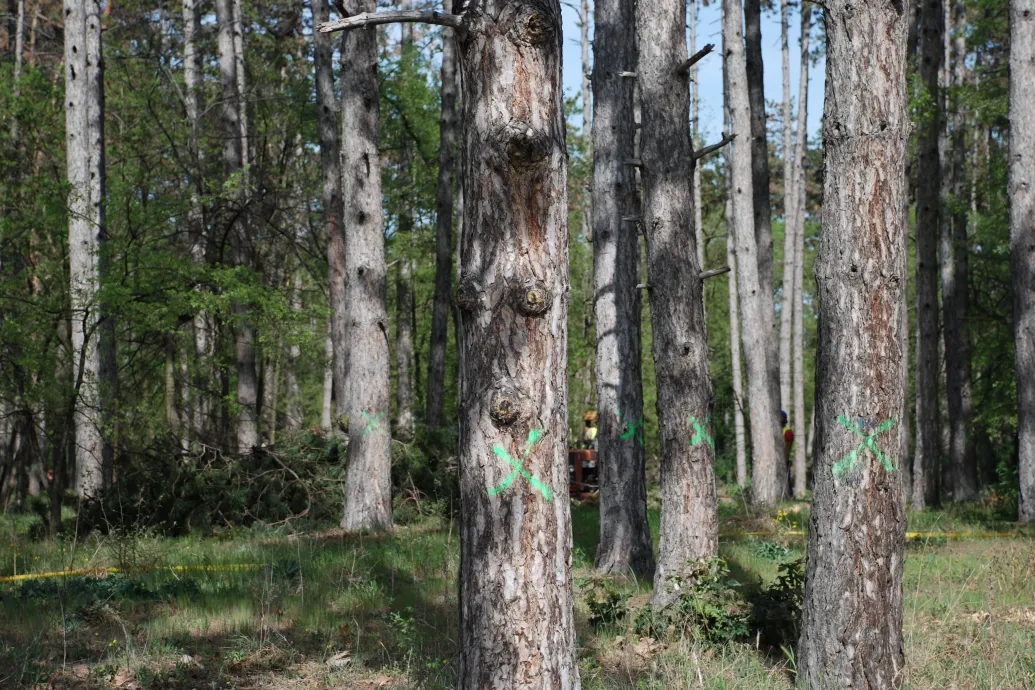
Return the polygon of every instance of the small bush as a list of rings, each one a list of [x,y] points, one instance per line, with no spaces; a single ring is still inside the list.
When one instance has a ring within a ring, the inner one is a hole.
[[[689,562],[686,571],[670,578],[672,586],[679,593],[675,601],[660,609],[646,609],[638,615],[635,625],[638,634],[658,637],[672,633],[684,633],[716,643],[724,643],[744,638],[748,635],[749,607],[738,590],[739,582],[729,578],[729,566],[721,557],[712,557]]]
[[[610,581],[606,580],[594,581],[587,596],[587,606],[590,612],[589,623],[596,629],[606,625],[615,625],[625,618],[628,612],[627,603],[629,595],[618,592]]]
[[[776,561],[782,561],[789,557],[792,553],[786,547],[778,542],[769,540],[761,540],[751,537],[749,543],[749,547],[754,556],[767,560]]]
[[[779,564],[777,581],[763,590],[753,598],[752,627],[759,631],[765,642],[773,647],[795,645],[800,632],[805,576],[804,558]]]

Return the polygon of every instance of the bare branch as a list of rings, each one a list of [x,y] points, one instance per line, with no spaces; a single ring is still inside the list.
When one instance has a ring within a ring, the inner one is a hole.
[[[714,44],[706,44],[705,46],[682,64],[676,68],[676,72],[681,76],[688,76],[691,67],[714,50]]]
[[[636,78],[638,74],[634,71],[621,71],[619,74],[620,78]]]
[[[701,272],[698,277],[702,280],[730,272],[731,268],[728,266],[720,268]]]
[[[641,159],[627,159],[622,162],[626,165],[633,167],[642,167],[643,164]]]
[[[720,142],[703,148],[694,154],[694,160],[696,161],[701,159],[722,148],[734,140],[737,135],[735,134],[724,134]]]
[[[461,27],[463,19],[463,15],[449,14],[435,11],[414,10],[406,11],[369,12],[342,18],[335,21],[319,24],[319,31],[325,33],[355,29],[363,27],[394,23],[421,23],[445,26],[457,29]]]

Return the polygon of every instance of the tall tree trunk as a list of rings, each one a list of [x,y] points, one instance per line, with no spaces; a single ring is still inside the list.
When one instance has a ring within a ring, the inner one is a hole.
[[[1010,0],[1011,49],[1010,54],[1010,157],[1009,184],[1012,270],[1018,406],[1019,519],[1025,523],[1035,522],[1035,240],[1035,120],[1031,117],[1035,110],[1035,0]]]
[[[446,362],[453,267],[452,258],[453,187],[456,138],[456,46],[452,28],[444,27],[441,74],[441,107],[439,165],[436,195],[436,254],[435,285],[428,366],[426,402],[426,418],[429,425],[439,428],[445,424],[444,413]],[[443,11],[449,14],[452,10],[452,0],[444,0]]]
[[[386,304],[386,276],[381,199],[381,162],[378,146],[380,116],[377,71],[377,37],[375,28],[362,28],[345,34],[342,46],[342,190],[345,237],[345,304],[349,358],[347,395],[340,406],[349,417],[348,469],[342,527],[347,531],[380,530],[392,527],[390,431],[389,328]],[[375,0],[351,0],[344,5],[349,14],[376,11]]]
[[[669,578],[684,571],[688,560],[714,555],[718,548],[717,500],[714,471],[714,443],[710,437],[713,396],[708,367],[708,348],[703,309],[703,284],[694,246],[692,180],[694,154],[687,125],[689,113],[685,74],[678,69],[687,57],[685,0],[640,0],[635,18],[639,52],[637,72],[642,104],[641,148],[643,196],[642,224],[646,243],[657,392],[657,410],[661,443],[661,517],[658,566],[655,575],[654,601],[664,604],[676,596]]]
[[[326,432],[332,432],[332,427],[333,406],[334,400],[334,348],[332,340],[329,334],[331,329],[328,327],[328,334],[325,340],[325,358],[321,415],[321,428]]]
[[[804,322],[803,317],[804,237],[807,187],[806,178],[809,57],[812,4],[801,3],[801,52],[798,103],[798,117],[793,166],[791,172],[794,199],[791,204],[792,213],[790,223],[793,236],[793,282],[792,286],[793,322],[793,359],[794,373],[792,389],[793,411],[792,418],[795,438],[793,463],[794,473],[794,493],[796,498],[803,498],[807,489],[807,465],[805,436],[806,424],[804,409]]]
[[[285,419],[285,429],[295,431],[301,429],[304,421],[304,402],[302,397],[298,379],[298,367],[301,354],[301,347],[296,343],[291,343],[285,370],[285,396],[286,400]],[[295,274],[293,282],[291,306],[292,312],[297,315],[302,311],[302,277],[300,268]]]
[[[921,14],[919,76],[936,108],[922,122],[917,148],[917,166],[921,172],[917,187],[916,254],[917,343],[916,348],[916,442],[914,454],[913,488],[913,507],[918,510],[937,506],[939,501],[938,384],[938,345],[937,242],[941,212],[939,198],[940,176],[931,173],[941,169],[938,143],[942,110],[939,85],[939,76],[943,55],[943,0],[923,0]]]
[[[756,239],[760,293],[764,292],[768,310],[759,326],[765,329],[762,335],[766,350],[766,361],[773,406],[782,405],[780,382],[779,342],[774,313],[773,241],[771,225],[770,180],[761,41],[761,13],[760,0],[744,0],[745,24],[745,56],[750,118],[753,222]],[[788,469],[781,452],[777,468],[780,496],[786,495]],[[778,415],[774,426],[779,430]]]
[[[106,237],[104,207],[105,179],[104,142],[104,98],[100,3],[96,0],[65,0],[66,129],[69,220],[69,240],[73,375],[78,393],[74,415],[76,476],[76,489],[83,498],[98,498],[110,483],[113,460],[112,446],[104,430],[109,417],[114,382],[114,331],[112,319],[103,313],[104,306],[99,299],[99,289],[106,275]]]
[[[953,3],[951,49],[951,79],[950,104],[946,111],[951,112],[951,194],[949,206],[944,210],[948,217],[941,224],[941,265],[947,407],[949,434],[947,459],[951,468],[953,499],[958,501],[976,498],[978,491],[976,456],[972,435],[973,399],[971,381],[970,343],[968,334],[969,290],[966,184],[965,114],[959,92],[966,83],[966,19],[964,2],[957,0]]]
[[[460,482],[462,502],[460,592],[460,690],[500,687],[517,690],[547,687],[565,690],[580,688],[576,654],[571,567],[571,527],[567,488],[567,368],[568,246],[563,103],[561,80],[561,11],[557,0],[519,7],[502,0],[490,0],[467,9],[459,45],[464,86],[463,111],[464,218],[459,241],[460,275],[456,297],[460,335]]]
[[[279,347],[275,348],[271,347],[271,351],[266,356],[263,367],[262,406],[262,419],[265,432],[265,442],[271,445],[275,443],[278,416],[277,411],[279,399],[280,366]]]
[[[597,449],[600,459],[600,538],[596,566],[600,572],[648,577],[654,572],[653,544],[647,518],[643,423],[643,399],[641,365],[641,298],[638,286],[640,253],[638,224],[629,218],[637,213],[636,170],[624,162],[635,157],[634,81],[619,74],[636,69],[635,3],[631,0],[596,0],[594,7],[595,39],[594,45],[593,102],[596,126],[593,132],[593,173],[594,311],[596,323],[596,391],[598,415]]]
[[[396,365],[396,416],[394,433],[402,441],[412,441],[414,430],[414,385],[415,371],[414,328],[411,316],[414,309],[412,283],[414,271],[409,244],[413,243],[413,213],[409,203],[413,154],[412,143],[407,135],[403,142],[399,163],[399,184],[403,191],[398,222],[398,243],[400,262],[396,277],[396,345],[395,349]],[[413,45],[412,25],[403,23],[400,46],[402,60],[409,64]],[[404,11],[412,8],[412,0],[402,0],[401,7]]]
[[[25,0],[17,0],[16,18],[11,26],[14,30],[13,43],[10,47],[14,50],[14,68],[12,89],[13,101],[17,103],[20,93],[20,84],[23,60],[24,42]],[[11,113],[11,139],[12,147],[17,151],[19,135],[17,113]],[[12,44],[12,37],[8,36],[8,42]],[[9,0],[9,8],[11,3]]]
[[[221,82],[223,104],[222,119],[224,134],[224,164],[229,178],[237,178],[234,185],[238,188],[234,201],[237,208],[230,210],[233,226],[230,231],[234,265],[252,267],[253,249],[246,222],[246,179],[242,117],[241,86],[238,80],[242,55],[237,52],[235,28],[234,0],[216,0],[216,10],[219,34],[218,39]],[[248,315],[249,307],[243,303],[233,304],[234,318],[235,357],[237,376],[237,399],[239,414],[236,437],[238,453],[249,453],[258,443],[258,384],[255,359],[254,332]]]
[[[781,0],[781,43],[783,82],[782,116],[783,120],[783,141],[784,239],[782,300],[780,315],[779,353],[780,371],[780,401],[782,409],[788,411],[793,423],[794,417],[790,410],[792,395],[792,327],[794,316],[800,305],[795,299],[793,280],[796,255],[795,213],[794,209],[797,197],[794,187],[795,173],[792,143],[792,116],[790,86],[790,62],[788,32],[788,0]],[[788,276],[791,276],[791,286],[788,290]],[[799,99],[799,111],[803,105]],[[795,483],[795,494],[799,489]]]
[[[732,374],[734,429],[736,460],[736,480],[739,487],[746,488],[748,478],[744,414],[743,407],[744,401],[740,341],[740,322],[735,243],[732,231],[732,198],[728,194],[725,208],[727,235],[726,240],[728,272],[728,293]]]
[[[185,85],[184,95],[185,107],[191,130],[190,143],[191,159],[194,167],[189,220],[191,239],[190,255],[192,263],[196,266],[204,265],[206,258],[205,253],[207,238],[204,210],[201,200],[204,190],[205,153],[200,143],[200,118],[199,101],[202,78],[202,55],[197,44],[201,33],[201,15],[198,0],[183,0],[184,79]],[[192,324],[194,349],[193,390],[189,396],[191,411],[191,433],[195,439],[203,436],[209,413],[208,399],[205,392],[209,378],[207,363],[211,358],[210,345],[210,332],[207,315],[202,309],[194,315]]]
[[[723,45],[725,64],[726,96],[729,108],[731,133],[737,137],[732,146],[728,173],[731,177],[733,223],[738,272],[737,278],[742,318],[742,335],[747,371],[753,465],[752,496],[755,503],[765,506],[774,504],[786,492],[786,470],[784,466],[779,421],[777,382],[771,378],[769,345],[773,321],[773,297],[770,282],[766,282],[760,268],[764,262],[759,255],[765,248],[758,245],[754,224],[750,107],[744,58],[743,27],[740,4],[737,0],[723,0]]]
[[[328,341],[332,349],[330,379],[339,412],[347,412],[348,388],[348,337],[349,329],[345,285],[346,266],[345,241],[342,224],[342,177],[338,115],[333,79],[333,47],[330,33],[314,32],[314,62],[316,77],[317,119],[320,142],[322,177],[322,204],[325,216],[329,277],[329,296],[331,315]],[[315,25],[328,21],[330,12],[327,0],[313,0],[312,10]],[[329,431],[335,429],[329,397],[325,392],[323,427]]]
[[[821,311],[817,364],[817,447],[815,491],[810,523],[801,638],[797,655],[799,684],[809,688],[897,688],[902,685],[904,662],[902,576],[906,522],[897,463],[901,457],[900,415],[905,403],[907,334],[902,329],[907,280],[906,153],[909,134],[906,45],[908,17],[901,4],[884,0],[832,0],[826,4],[827,60],[826,105],[823,122],[826,154],[823,230],[816,276]]]
[[[693,185],[692,189],[693,197],[695,238],[698,264],[703,271],[706,265],[703,226],[701,175],[700,166],[692,165]],[[701,137],[699,115],[699,68],[697,62],[691,67],[690,76],[691,84],[691,110],[692,146],[697,147],[701,142]],[[699,5],[699,0],[690,0],[691,4],[689,15],[689,31],[690,41],[689,54],[694,55],[697,51],[697,25]],[[703,307],[707,313],[706,299]]]
[[[395,282],[396,294],[396,340],[395,344],[396,370],[396,418],[394,428],[394,436],[405,442],[412,440],[414,432],[414,385],[415,371],[414,328],[412,316],[414,307],[412,286],[413,266],[408,255],[411,250],[407,247],[400,247],[402,255]],[[399,245],[412,241],[413,225],[412,216],[405,210],[399,220]],[[404,165],[409,166],[412,161],[404,152]],[[403,181],[404,188],[409,186],[408,175]]]

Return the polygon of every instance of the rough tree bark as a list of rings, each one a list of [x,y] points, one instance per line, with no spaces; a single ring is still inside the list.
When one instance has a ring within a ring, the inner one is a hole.
[[[730,166],[733,223],[738,273],[737,279],[742,319],[742,338],[747,366],[748,396],[753,463],[752,500],[759,505],[773,505],[786,491],[786,477],[781,448],[778,402],[778,382],[770,377],[769,344],[774,316],[771,283],[764,282],[760,269],[762,262],[754,228],[754,217],[750,127],[750,111],[743,42],[741,9],[738,0],[723,0],[723,46],[725,62],[726,95],[729,111],[731,133],[739,138],[732,143]]]
[[[798,652],[798,683],[807,688],[899,688],[904,678],[902,574],[906,521],[901,499],[901,436],[897,426],[906,395],[905,351],[908,338],[902,327],[907,283],[906,154],[910,128],[908,108],[906,43],[908,16],[899,0],[831,0],[826,3],[827,60],[826,103],[823,123],[826,158],[823,229],[816,275],[821,310],[817,364],[817,449],[814,499],[810,523],[802,629]]]
[[[220,72],[223,106],[221,110],[221,117],[224,134],[224,163],[228,177],[235,178],[234,185],[237,190],[234,201],[236,207],[230,210],[232,227],[230,233],[234,264],[240,266],[252,266],[254,252],[245,217],[247,213],[245,157],[242,115],[241,86],[238,80],[243,56],[237,50],[236,25],[233,0],[216,0]],[[258,386],[253,328],[248,317],[248,306],[242,303],[233,305],[236,371],[237,375],[237,400],[240,410],[236,435],[238,453],[249,453],[258,443],[257,415],[258,403]]]
[[[793,318],[796,311],[793,284],[794,266],[796,258],[796,242],[793,223],[795,219],[794,210],[796,195],[794,188],[794,160],[792,144],[792,116],[790,88],[790,59],[788,33],[788,0],[781,0],[781,42],[783,95],[782,110],[783,121],[782,142],[783,146],[784,230],[783,280],[780,319],[779,348],[780,384],[780,403],[783,410],[789,410],[792,397],[791,344]],[[787,276],[792,276],[792,287],[788,291]]]
[[[773,265],[774,259],[771,223],[770,180],[761,40],[761,0],[744,0],[744,27],[746,69],[750,118],[753,222],[756,242],[760,290],[766,292],[768,305],[767,318],[758,325],[766,329],[762,335],[766,349],[766,363],[770,380],[769,384],[774,406],[779,405],[790,414],[790,410],[782,404],[780,382],[779,338],[775,318]],[[781,496],[786,494],[788,469],[781,453],[777,469]],[[779,415],[774,425],[779,429]]]
[[[111,446],[104,429],[109,416],[114,376],[114,329],[112,319],[104,314],[98,291],[106,275],[106,240],[104,206],[105,180],[104,140],[104,103],[101,10],[99,0],[66,0],[64,7],[65,43],[67,176],[69,183],[69,243],[73,376],[78,395],[74,407],[76,490],[83,498],[96,498],[103,494],[111,479],[113,459]]]
[[[342,185],[338,110],[334,90],[332,37],[326,33],[314,32],[314,61],[316,80],[317,119],[320,142],[322,177],[322,203],[325,216],[329,277],[329,297],[331,312],[328,342],[330,346],[332,396],[325,395],[323,427],[331,431],[335,428],[331,398],[335,399],[339,410],[346,411],[348,376],[348,344],[347,337],[349,330],[345,289],[345,241],[342,225]],[[328,0],[313,0],[312,10],[315,25],[328,21],[330,13]]]
[[[966,18],[964,2],[953,2],[951,48],[951,83],[947,111],[952,113],[950,118],[951,178],[951,192],[949,207],[943,210],[947,216],[941,224],[941,264],[943,327],[946,379],[946,404],[949,427],[947,458],[950,468],[953,500],[971,500],[978,495],[978,483],[975,449],[972,436],[973,403],[969,330],[969,276],[967,227],[965,121],[964,105],[958,94],[966,79]]]
[[[289,347],[288,359],[285,366],[284,381],[286,405],[284,423],[285,429],[295,431],[302,428],[305,413],[304,403],[299,384],[298,370],[301,354],[301,348],[298,343],[292,342]],[[302,291],[303,287],[301,270],[296,270],[292,285],[291,310],[296,316],[302,312]]]
[[[568,501],[566,353],[568,307],[566,169],[561,79],[561,12],[557,0],[523,4],[501,0],[487,0],[468,9],[459,45],[464,88],[463,111],[464,218],[459,246],[460,407],[461,527],[459,688],[579,688],[576,657],[570,557],[571,531]]]
[[[597,447],[600,459],[600,539],[596,566],[600,572],[648,577],[654,572],[653,544],[647,519],[643,424],[643,401],[641,363],[641,298],[639,289],[639,228],[636,221],[637,197],[635,169],[624,162],[635,157],[634,80],[619,75],[636,69],[635,4],[630,0],[596,0],[594,7],[595,38],[594,47],[593,102],[596,126],[593,135],[593,178],[594,306],[596,325],[596,391],[599,416]]]
[[[1019,520],[1026,523],[1035,522],[1035,120],[1032,116],[1035,111],[1035,0],[1010,0],[1011,51],[1010,56],[1010,159],[1009,184],[1012,270],[1018,406],[1019,496]]]
[[[793,380],[792,384],[793,412],[792,416],[795,438],[793,464],[794,474],[794,493],[796,498],[803,498],[807,489],[807,462],[805,437],[806,433],[804,407],[804,326],[803,319],[804,237],[807,183],[806,176],[809,57],[812,5],[803,2],[801,9],[801,53],[798,104],[798,117],[794,156],[795,160],[791,174],[794,197],[792,204],[792,221],[794,238],[793,285]]]
[[[453,268],[452,255],[453,187],[456,139],[456,47],[452,28],[442,27],[441,104],[439,165],[436,195],[436,255],[435,284],[428,367],[426,402],[426,418],[429,425],[439,427],[444,425],[444,405],[447,345]],[[444,0],[443,12],[452,12],[452,0]]]
[[[943,58],[943,0],[922,0],[920,35],[919,76],[935,106],[922,122],[917,147],[917,165],[920,172],[917,189],[916,256],[917,341],[916,346],[916,438],[913,474],[913,507],[918,510],[937,506],[939,502],[938,384],[938,341],[937,246],[940,217],[940,176],[930,172],[941,170],[938,143],[942,110],[938,78]]]
[[[642,225],[645,236],[653,334],[653,351],[657,382],[657,409],[661,447],[661,514],[659,556],[655,575],[654,602],[666,603],[675,595],[669,578],[684,571],[688,560],[714,555],[718,548],[717,499],[714,472],[714,443],[709,435],[713,397],[708,368],[708,348],[703,309],[703,285],[694,247],[692,181],[694,153],[687,125],[690,116],[685,72],[678,69],[687,57],[685,0],[640,0],[636,14],[637,43],[639,47],[637,71],[642,110],[640,137],[643,194]]]
[[[378,148],[380,114],[377,72],[377,37],[375,28],[361,28],[345,33],[342,44],[341,159],[344,239],[345,317],[348,358],[347,389],[339,407],[348,415],[349,441],[343,529],[353,531],[389,529],[392,525],[390,432],[389,327],[386,305],[386,275],[381,198],[380,154]],[[347,14],[376,11],[375,0],[350,0],[344,4]]]

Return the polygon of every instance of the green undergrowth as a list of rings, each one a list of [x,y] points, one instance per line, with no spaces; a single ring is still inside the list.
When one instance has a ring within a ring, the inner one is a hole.
[[[423,504],[410,523],[382,536],[348,536],[335,529],[213,527],[206,536],[165,536],[149,531],[115,531],[59,540],[38,540],[23,519],[0,519],[0,576],[75,568],[123,568],[105,577],[42,578],[0,584],[0,687],[139,687],[388,688],[452,688],[456,683],[458,524]],[[769,526],[767,535],[721,539],[719,560],[696,566],[683,576],[681,597],[664,612],[650,608],[651,581],[601,578],[592,573],[600,523],[595,505],[573,506],[574,570],[580,663],[584,688],[792,688],[805,539],[787,533],[787,514],[807,522],[807,511],[790,503],[769,514],[725,507],[720,521],[723,534]],[[1008,539],[923,540],[908,547],[904,575],[907,688],[1022,688],[1035,683],[1035,603],[1031,599],[1035,554],[1031,536]],[[955,509],[910,516],[910,528],[990,531],[996,517]],[[650,514],[653,537],[657,540],[657,511]]]

